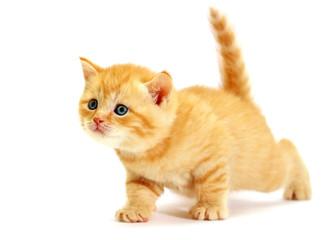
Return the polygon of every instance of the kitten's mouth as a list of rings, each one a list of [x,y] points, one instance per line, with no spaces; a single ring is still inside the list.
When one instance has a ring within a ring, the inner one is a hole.
[[[97,127],[95,127],[97,128],[93,130],[94,132],[104,135],[104,131],[101,129]]]
[[[100,125],[93,125],[95,126],[91,127],[91,131],[95,133],[103,136],[107,136],[109,132],[109,130]]]

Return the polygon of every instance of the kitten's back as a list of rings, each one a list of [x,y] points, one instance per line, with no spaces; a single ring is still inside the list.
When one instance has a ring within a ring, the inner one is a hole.
[[[268,170],[263,168],[267,160],[274,150],[275,141],[270,129],[267,125],[265,118],[261,113],[259,108],[250,101],[245,101],[234,94],[224,89],[215,89],[199,86],[194,86],[177,92],[179,102],[178,115],[186,118],[176,120],[176,129],[183,129],[187,125],[187,132],[190,136],[188,142],[193,142],[192,146],[193,150],[198,148],[196,146],[219,144],[223,142],[229,149],[231,146],[233,155],[230,159],[229,165],[233,174],[230,179],[231,189],[235,190],[240,189],[261,189],[263,192],[265,186],[261,186],[256,173],[266,172]],[[198,134],[197,128],[201,129],[202,136]],[[221,129],[224,129],[226,134],[220,134]],[[211,135],[216,135],[215,140],[210,138]],[[224,151],[224,149],[217,149],[213,151]],[[205,152],[199,151],[198,154],[205,154]],[[191,119],[192,123],[188,123]],[[198,143],[196,139],[200,139]]]

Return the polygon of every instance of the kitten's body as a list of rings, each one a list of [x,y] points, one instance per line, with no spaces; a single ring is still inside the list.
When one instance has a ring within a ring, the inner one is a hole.
[[[198,203],[189,211],[195,219],[224,219],[228,216],[227,201],[228,191],[246,189],[267,192],[276,190],[285,186],[285,199],[308,199],[311,195],[311,191],[308,173],[294,145],[288,140],[276,142],[260,111],[252,101],[249,94],[248,79],[239,49],[235,43],[233,34],[226,23],[226,19],[211,9],[211,20],[215,36],[221,47],[222,62],[223,88],[219,90],[197,86],[178,91],[173,88],[170,75],[165,72],[157,74],[145,68],[132,65],[116,65],[106,69],[101,68],[84,59],[82,61],[86,84],[85,92],[81,99],[80,112],[83,126],[90,135],[101,142],[114,147],[127,172],[126,184],[128,199],[126,206],[117,212],[117,219],[129,222],[146,221],[155,209],[155,201],[163,192],[163,187],[168,187],[182,194],[197,197]],[[119,103],[128,106],[129,112],[123,116],[117,116],[115,108]],[[98,108],[93,111],[87,110],[85,106],[90,99],[100,99]],[[102,119],[105,131],[100,134],[94,131],[94,119]]]

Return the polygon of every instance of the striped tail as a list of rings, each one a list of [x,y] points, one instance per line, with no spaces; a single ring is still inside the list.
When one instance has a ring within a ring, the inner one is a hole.
[[[246,71],[242,56],[241,51],[235,39],[235,36],[225,17],[219,13],[216,9],[210,7],[210,15],[209,20],[212,26],[214,36],[216,41],[220,47],[219,49],[221,58],[220,70],[222,77],[223,88],[227,91],[230,92],[244,100],[251,100],[249,81],[248,75]]]

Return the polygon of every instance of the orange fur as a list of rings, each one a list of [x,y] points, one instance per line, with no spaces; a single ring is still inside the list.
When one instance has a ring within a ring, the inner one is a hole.
[[[96,140],[108,146],[113,147],[127,171],[126,189],[128,200],[125,206],[116,213],[118,220],[128,222],[147,221],[155,209],[155,201],[163,192],[165,187],[170,188],[182,194],[197,198],[197,204],[191,208],[190,213],[194,219],[222,220],[228,216],[227,199],[229,190],[239,190],[244,189],[270,192],[285,186],[285,199],[309,199],[311,195],[309,174],[295,146],[287,139],[276,142],[259,109],[251,100],[248,80],[240,50],[236,44],[234,35],[225,18],[212,8],[210,18],[215,38],[220,45],[220,51],[222,58],[221,69],[223,89],[215,89],[197,86],[178,91],[174,89],[171,76],[166,72],[156,73],[146,68],[130,64],[116,65],[104,69],[81,57],[85,83],[85,89],[80,101],[79,111],[83,128]],[[128,112],[122,116],[116,114],[116,107],[122,104],[128,108]],[[92,110],[87,107],[91,99],[95,99],[99,102],[97,108]],[[100,122],[100,130],[96,130],[96,122]]]

